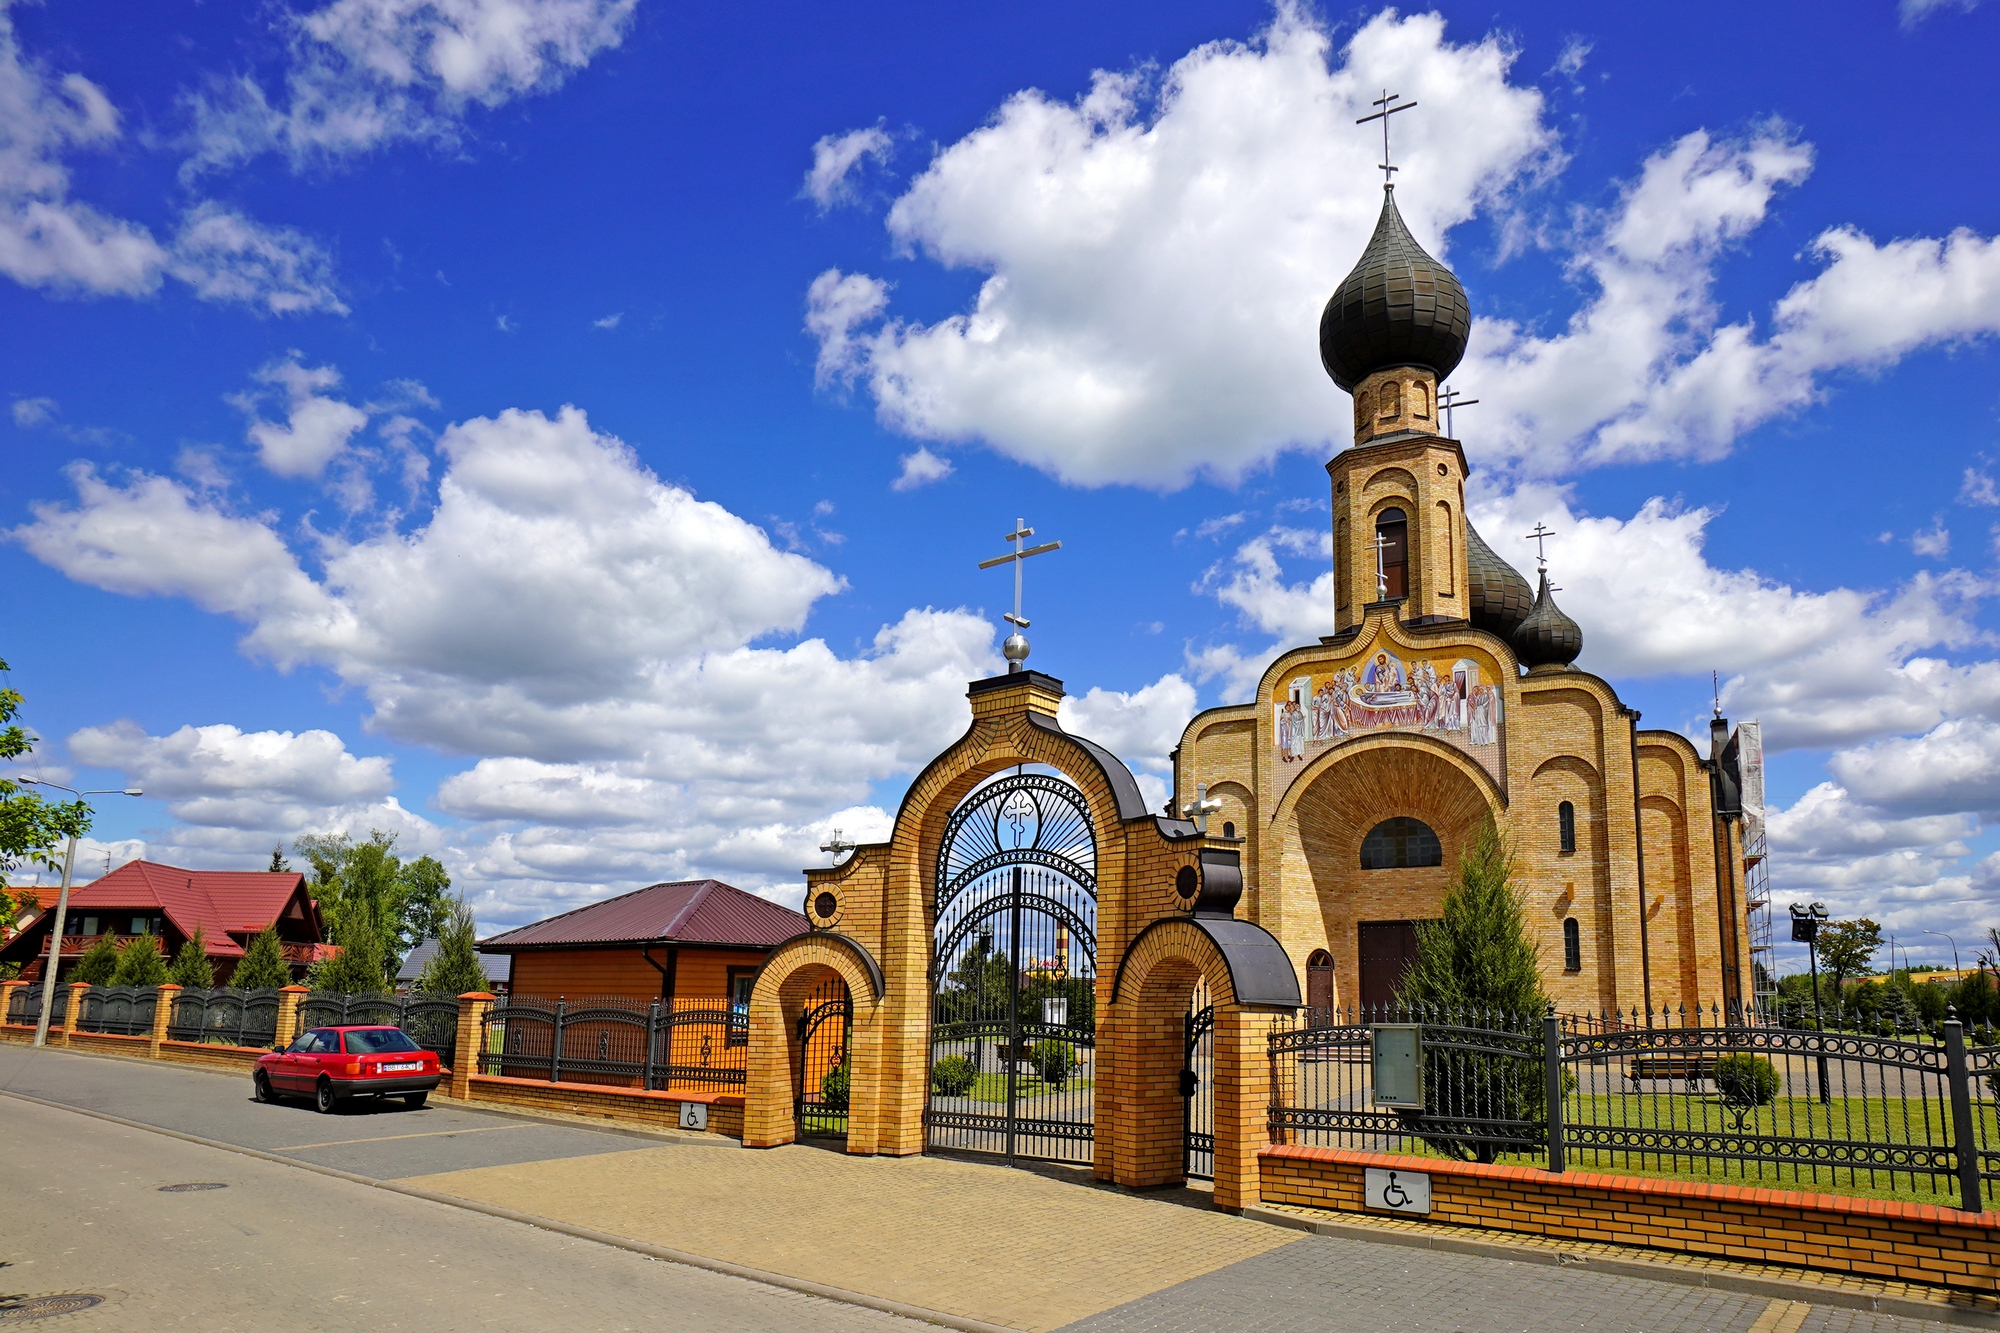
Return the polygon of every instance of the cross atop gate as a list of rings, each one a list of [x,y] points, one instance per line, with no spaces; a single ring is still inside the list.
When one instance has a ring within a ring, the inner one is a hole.
[[[1026,558],[1060,549],[1060,540],[1023,548],[1023,541],[1034,534],[1034,530],[1026,525],[1025,519],[1017,518],[1015,529],[1002,539],[1014,543],[1014,550],[1006,554],[980,562],[978,568],[983,570],[1011,563],[1014,571],[1014,594],[1013,611],[1002,618],[1016,628],[1003,644],[1003,651],[1009,662],[1009,674],[1019,672],[1030,651],[1028,641],[1020,631],[1028,627],[1030,622],[1023,614],[1022,601],[1023,586],[1022,563]]]

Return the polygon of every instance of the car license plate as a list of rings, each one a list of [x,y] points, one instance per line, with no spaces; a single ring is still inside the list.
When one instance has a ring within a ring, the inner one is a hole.
[[[423,1067],[421,1062],[394,1063],[384,1064],[379,1067],[383,1072],[393,1072],[417,1070]]]

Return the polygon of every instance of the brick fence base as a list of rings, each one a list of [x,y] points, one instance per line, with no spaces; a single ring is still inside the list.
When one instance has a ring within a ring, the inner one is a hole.
[[[1338,1149],[1281,1145],[1260,1152],[1261,1197],[1265,1202],[1364,1213],[1363,1171],[1370,1166],[1426,1174],[1431,1180],[1432,1208],[1428,1221],[1574,1240],[1641,1247],[1861,1275],[1988,1293],[2000,1291],[2000,1212],[1969,1213],[1930,1205],[1738,1186],[1489,1165]]]
[[[744,1099],[743,1095],[674,1090],[652,1091],[473,1074],[470,1078],[466,1101],[567,1115],[594,1117],[650,1129],[679,1130],[683,1102],[708,1106],[707,1133],[741,1139],[743,1132]]]

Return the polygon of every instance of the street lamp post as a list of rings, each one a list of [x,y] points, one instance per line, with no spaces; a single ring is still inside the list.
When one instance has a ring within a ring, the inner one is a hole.
[[[1956,948],[1955,939],[1947,932],[1934,931],[1925,929],[1922,933],[1946,938],[1952,947],[1953,955],[1954,972],[1960,971],[1959,958]]]
[[[67,839],[61,886],[50,935],[49,956],[43,979],[41,1004],[33,1046],[43,1047],[46,1041],[66,919],[78,834],[72,830]],[[49,787],[68,792],[80,801],[90,796],[103,794],[144,795],[141,789],[105,789],[80,792],[62,785],[35,778],[24,777],[19,780],[26,785]]]
[[[1825,904],[1816,901],[1808,905],[1795,903],[1790,905],[1793,941],[1808,943],[1813,1000],[1815,1041],[1823,1042],[1823,1022],[1821,1014],[1816,944],[1820,926],[1831,916]],[[1830,1104],[1830,1082],[1826,1056],[1822,1053],[1817,1057],[1816,1068],[1820,1097],[1823,1104]]]

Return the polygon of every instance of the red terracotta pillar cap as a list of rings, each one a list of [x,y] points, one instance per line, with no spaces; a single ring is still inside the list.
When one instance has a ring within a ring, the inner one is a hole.
[[[476,991],[461,994],[458,998],[462,1000],[493,1000],[497,997],[490,992]]]
[[[307,994],[311,993],[311,988],[303,985],[294,984],[280,988],[280,993],[298,993]]]

